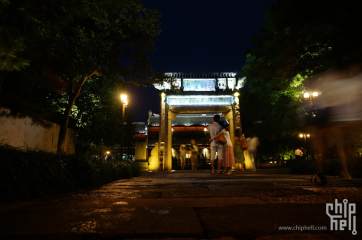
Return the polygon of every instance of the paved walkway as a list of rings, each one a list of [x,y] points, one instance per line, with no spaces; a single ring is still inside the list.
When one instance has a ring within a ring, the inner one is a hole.
[[[0,239],[7,239],[124,239],[137,238],[150,239],[155,238],[204,239],[358,239],[362,234],[362,203],[362,179],[344,181],[334,177],[328,177],[329,184],[325,186],[317,186],[309,182],[310,175],[290,175],[287,170],[276,170],[271,169],[243,173],[235,172],[231,175],[211,175],[209,171],[187,171],[143,173],[141,177],[113,182],[96,189],[82,191],[41,200],[2,206],[0,214]],[[357,236],[352,235],[351,231],[330,231],[330,220],[326,213],[326,203],[332,203],[337,198],[340,202],[345,199],[352,203],[357,203]],[[312,226],[317,227],[327,227],[327,230],[302,231],[298,230],[279,230],[280,226]]]

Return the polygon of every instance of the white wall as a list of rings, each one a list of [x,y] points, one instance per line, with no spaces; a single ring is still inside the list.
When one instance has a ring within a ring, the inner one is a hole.
[[[60,128],[60,125],[53,123],[48,122],[50,126],[48,127],[44,127],[38,124],[34,124],[30,117],[20,118],[4,117],[0,117],[0,143],[7,144],[14,147],[21,148],[37,148],[41,150],[55,153],[57,152],[58,136]],[[75,130],[68,128],[67,130],[66,139],[67,153],[75,153]]]

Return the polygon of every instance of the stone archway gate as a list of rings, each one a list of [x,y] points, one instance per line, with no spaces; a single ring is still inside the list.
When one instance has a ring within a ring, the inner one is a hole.
[[[176,73],[165,73],[172,79],[168,82],[164,82],[163,85],[157,84],[155,86],[160,92],[159,140],[158,156],[159,160],[159,171],[170,171],[172,168],[172,122],[179,113],[222,113],[227,121],[229,122],[231,139],[233,138],[235,129],[241,128],[241,122],[239,102],[239,97],[240,93],[238,91],[242,86],[244,79],[237,79],[234,73],[208,73],[198,74]]]

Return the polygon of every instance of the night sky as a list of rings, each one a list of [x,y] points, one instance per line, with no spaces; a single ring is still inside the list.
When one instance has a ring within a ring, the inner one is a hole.
[[[157,49],[150,57],[154,72],[236,72],[240,70],[245,63],[246,56],[244,51],[251,47],[250,37],[258,32],[261,26],[264,21],[265,9],[262,2],[273,2],[270,0],[228,0],[223,1],[217,0],[144,0],[146,7],[156,9],[162,14],[161,23],[162,32],[156,44]],[[134,114],[133,120],[137,122],[144,122],[147,118],[148,110],[151,109],[155,113],[159,113],[159,98],[157,94],[157,90],[153,88],[134,88],[128,87],[127,92],[129,97],[130,111]]]

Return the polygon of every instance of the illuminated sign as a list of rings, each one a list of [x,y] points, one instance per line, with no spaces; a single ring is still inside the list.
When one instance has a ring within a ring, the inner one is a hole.
[[[183,83],[184,91],[215,91],[215,87],[216,79],[183,79]]]
[[[183,90],[186,91],[216,91],[216,86],[222,90],[226,90],[227,86],[230,90],[234,91],[235,89],[238,90],[242,88],[244,84],[244,78],[238,79],[234,77],[230,78],[225,77],[223,78],[182,78],[184,79],[178,78],[172,78],[166,79],[160,84],[158,83],[154,84],[154,87],[159,90],[177,90],[181,89],[181,82],[182,80]]]
[[[225,96],[219,95],[221,96],[209,96],[205,95],[207,96],[168,96],[166,97],[166,101],[168,105],[181,106],[189,105],[195,106],[216,105],[232,105],[234,102],[234,96],[227,95]]]

